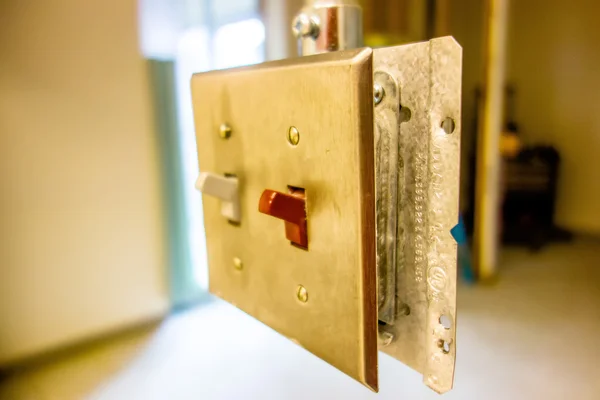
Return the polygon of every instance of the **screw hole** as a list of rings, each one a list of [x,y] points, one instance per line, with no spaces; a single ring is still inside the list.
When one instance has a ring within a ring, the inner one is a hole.
[[[397,315],[400,316],[406,316],[410,315],[411,311],[409,304],[403,303],[401,304],[400,304],[397,310]]]
[[[409,122],[412,116],[412,112],[410,109],[410,108],[400,105],[400,111],[399,109],[400,118],[400,122]]]
[[[451,342],[443,339],[439,339],[438,342],[438,346],[442,351],[444,354],[448,354],[450,351],[450,346]]]
[[[450,317],[446,315],[441,315],[439,319],[439,323],[447,330],[449,330],[452,326],[452,321]]]
[[[441,126],[444,131],[446,134],[450,134],[454,132],[456,125],[455,127],[455,123],[453,119],[449,117],[446,117],[442,122]]]

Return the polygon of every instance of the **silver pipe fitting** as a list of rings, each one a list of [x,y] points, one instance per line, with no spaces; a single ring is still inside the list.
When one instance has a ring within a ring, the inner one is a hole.
[[[314,0],[308,2],[295,18],[292,24],[292,32],[298,40],[299,47],[298,51],[299,55],[307,55],[363,47],[362,10],[356,1],[326,0]]]

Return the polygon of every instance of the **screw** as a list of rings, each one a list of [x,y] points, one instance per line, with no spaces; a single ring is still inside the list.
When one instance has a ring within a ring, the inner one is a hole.
[[[292,31],[295,37],[299,39],[309,37],[313,39],[317,39],[319,32],[319,26],[317,18],[312,18],[305,14],[302,13],[296,16],[292,24]]]
[[[374,101],[375,105],[378,105],[383,99],[385,95],[385,91],[383,87],[380,84],[376,83],[374,85]]]
[[[241,259],[237,257],[234,257],[233,260],[233,262],[235,269],[240,270],[244,269],[243,268],[243,264]]]
[[[304,303],[306,303],[308,300],[308,295],[307,291],[305,287],[301,285],[299,285],[297,291],[297,296],[298,300]]]
[[[289,143],[293,146],[299,145],[298,144],[300,139],[300,135],[298,130],[295,126],[291,126],[288,131],[287,139]]]
[[[385,331],[379,331],[379,335],[380,345],[384,347],[390,345],[394,338],[394,336],[392,333]]]
[[[219,134],[222,139],[228,139],[231,135],[232,131],[231,127],[227,124],[223,123],[225,124],[221,124],[219,128]]]

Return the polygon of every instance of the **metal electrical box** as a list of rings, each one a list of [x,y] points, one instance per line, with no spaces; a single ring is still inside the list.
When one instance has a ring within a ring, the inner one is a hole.
[[[422,373],[426,384],[440,393],[452,388],[455,352],[456,243],[449,231],[458,223],[461,71],[461,49],[451,37],[382,49],[358,48],[193,75],[192,88],[200,171],[197,187],[202,190],[211,292],[250,314],[371,389],[378,391],[377,358],[378,348]]]

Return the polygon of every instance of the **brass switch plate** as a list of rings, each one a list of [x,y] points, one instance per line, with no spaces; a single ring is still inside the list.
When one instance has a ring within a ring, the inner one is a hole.
[[[221,215],[221,205],[218,199],[204,195],[203,202],[211,292],[243,310],[375,391],[378,387],[377,368],[377,277],[376,273],[372,49],[360,49],[265,63],[255,66],[197,74],[191,79],[200,171],[233,176],[238,178],[241,221],[234,225]],[[282,221],[258,212],[259,199],[266,188],[286,193],[288,186],[305,189],[308,250],[292,246],[286,238]],[[229,135],[220,135],[220,127],[224,123],[230,127]]]

